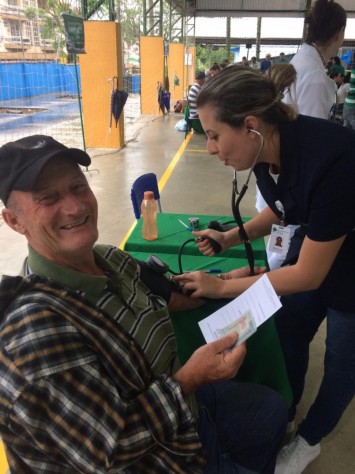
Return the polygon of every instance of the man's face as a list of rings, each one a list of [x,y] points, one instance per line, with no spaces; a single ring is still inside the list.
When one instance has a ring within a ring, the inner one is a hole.
[[[8,213],[12,215],[11,219],[3,217],[13,229],[25,235],[31,247],[40,254],[50,260],[60,263],[72,259],[78,258],[86,252],[92,250],[92,246],[98,238],[97,221],[97,201],[90,188],[83,173],[77,164],[66,158],[54,158],[48,162],[42,170],[31,192],[11,191]]]

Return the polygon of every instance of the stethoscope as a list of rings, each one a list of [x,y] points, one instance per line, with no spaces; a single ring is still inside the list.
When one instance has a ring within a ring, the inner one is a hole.
[[[247,179],[239,194],[237,184],[237,174],[234,170],[234,175],[232,191],[232,211],[234,219],[239,228],[239,236],[245,247],[250,272],[250,276],[254,275],[254,255],[249,238],[245,230],[239,207],[241,201],[247,191],[250,178],[253,170],[257,162],[264,145],[264,139],[261,133],[253,129],[249,128],[249,132],[256,133],[260,139],[260,146],[248,174]],[[170,273],[174,275],[178,275],[183,273],[181,258],[182,256],[182,251],[186,244],[198,241],[194,238],[185,241],[181,246],[178,252],[178,257],[179,273],[172,270],[168,265],[155,255],[151,255],[147,260],[147,264],[158,273],[163,274]],[[208,239],[216,254],[221,250],[220,244],[212,238],[206,236],[199,240]]]
[[[250,276],[254,276],[254,255],[250,240],[246,231],[245,230],[243,221],[241,216],[239,207],[240,203],[246,192],[248,188],[249,181],[254,168],[257,162],[264,145],[264,140],[263,135],[259,132],[249,127],[248,131],[254,133],[258,135],[260,139],[260,146],[258,151],[255,157],[247,177],[246,181],[242,187],[241,191],[238,193],[237,178],[237,173],[238,172],[234,171],[234,178],[232,184],[232,195],[231,204],[233,216],[235,221],[239,228],[239,236],[245,247],[246,254],[250,271]]]

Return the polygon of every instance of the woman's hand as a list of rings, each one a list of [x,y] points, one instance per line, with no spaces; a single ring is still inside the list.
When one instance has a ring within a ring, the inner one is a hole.
[[[193,298],[206,297],[213,299],[225,298],[231,296],[226,294],[225,282],[229,280],[245,278],[250,276],[250,271],[249,267],[243,267],[218,275],[211,275],[201,271],[192,272],[172,277],[174,280],[178,282],[182,288],[183,293],[189,295]],[[268,268],[255,266],[254,269],[254,275],[259,275],[266,272]]]
[[[175,276],[172,278],[179,283],[182,288],[183,293],[189,295],[193,298],[205,297],[218,299],[219,298],[223,298],[223,289],[225,282],[221,279],[214,275],[210,275],[205,272],[201,271],[197,271]]]
[[[193,231],[192,234],[201,240],[196,242],[199,249],[201,253],[207,256],[212,256],[216,253],[212,246],[210,241],[203,237],[207,236],[213,239],[219,244],[221,248],[220,253],[226,250],[229,248],[226,242],[225,236],[223,232],[219,232],[211,229],[208,229],[203,231]]]

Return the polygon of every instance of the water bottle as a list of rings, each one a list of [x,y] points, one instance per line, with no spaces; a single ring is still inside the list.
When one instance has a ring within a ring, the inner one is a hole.
[[[142,234],[143,239],[148,240],[153,240],[157,239],[158,235],[157,220],[157,214],[158,210],[153,191],[145,191],[144,196],[141,207],[141,214],[143,219]]]

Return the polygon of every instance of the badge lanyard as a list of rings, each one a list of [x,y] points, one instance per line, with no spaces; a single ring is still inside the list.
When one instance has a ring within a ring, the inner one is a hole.
[[[254,276],[254,255],[250,240],[246,231],[245,230],[243,221],[241,216],[239,207],[240,203],[246,192],[248,188],[248,184],[253,170],[261,152],[263,148],[264,142],[264,138],[260,133],[253,129],[249,129],[249,131],[255,133],[259,136],[260,140],[260,146],[251,168],[247,177],[247,179],[240,192],[238,192],[237,181],[237,174],[234,170],[234,176],[232,188],[232,197],[231,204],[233,216],[239,228],[239,236],[245,247],[246,254],[250,271],[250,276]]]

